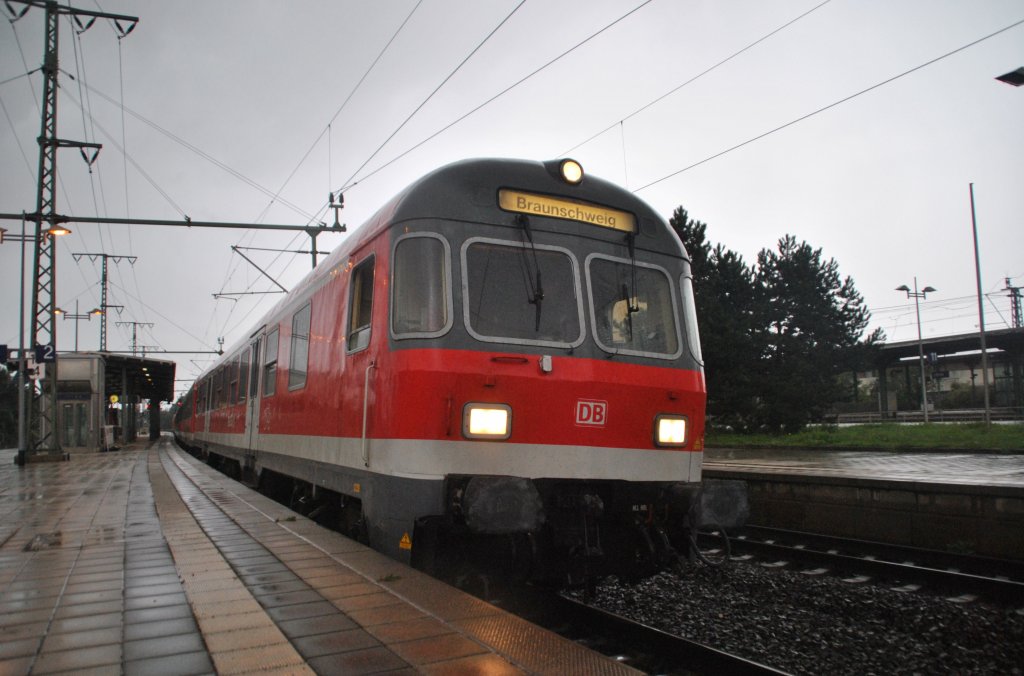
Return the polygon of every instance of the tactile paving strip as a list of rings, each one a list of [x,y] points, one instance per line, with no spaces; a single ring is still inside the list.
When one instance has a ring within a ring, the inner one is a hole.
[[[193,613],[205,639],[218,674],[232,674],[259,671],[290,673],[314,673],[304,665],[304,660],[250,592],[200,524],[205,519],[209,528],[211,521],[226,519],[198,489],[184,478],[178,469],[164,457],[150,454],[149,469],[162,529],[170,548]]]

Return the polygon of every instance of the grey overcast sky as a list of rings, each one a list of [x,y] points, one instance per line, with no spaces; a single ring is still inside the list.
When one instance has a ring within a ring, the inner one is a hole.
[[[60,150],[58,212],[83,216],[236,221],[303,225],[332,218],[323,211],[329,191],[348,185],[343,221],[355,227],[405,185],[432,168],[466,157],[578,158],[587,171],[629,187],[667,217],[680,205],[707,224],[710,239],[742,254],[748,262],[787,233],[820,248],[853,278],[891,342],[917,337],[913,303],[893,288],[914,281],[937,288],[922,306],[923,333],[932,336],[974,331],[978,324],[968,185],[974,182],[988,329],[1006,328],[1011,320],[1005,279],[1024,287],[1024,91],[993,79],[1024,64],[1024,0],[651,0],[570,0],[212,1],[77,0],[75,7],[139,16],[139,26],[122,40],[106,20],[78,36],[68,20],[61,21],[59,137],[104,145],[91,173],[76,150]],[[152,350],[209,350],[239,340],[279,297],[265,294],[215,300],[214,293],[275,289],[230,246],[307,249],[309,238],[282,233],[80,224],[59,243],[57,306],[83,313],[100,303],[100,264],[74,252],[137,256],[136,264],[111,264],[109,303],[125,306],[109,320],[109,349],[129,349],[132,329],[113,322],[140,322],[138,344]],[[0,25],[0,213],[35,210],[41,80],[37,69],[42,61],[43,9],[33,8],[17,22]],[[18,344],[18,245],[0,246],[0,343]],[[247,255],[289,288],[309,271],[309,255],[248,251]],[[96,321],[78,323],[80,349],[97,349],[100,328]],[[209,356],[179,356],[179,378],[195,377]],[[58,321],[59,349],[73,349],[75,322]],[[336,247],[344,235],[322,235],[321,249]],[[0,223],[17,234],[19,221]]]

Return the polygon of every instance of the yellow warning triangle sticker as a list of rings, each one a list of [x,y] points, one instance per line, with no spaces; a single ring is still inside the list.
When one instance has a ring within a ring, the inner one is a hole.
[[[400,541],[400,549],[409,550],[412,548],[412,542],[407,532],[403,534],[403,535]]]

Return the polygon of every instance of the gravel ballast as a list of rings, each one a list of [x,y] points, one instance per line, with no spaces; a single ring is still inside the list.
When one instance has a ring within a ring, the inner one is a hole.
[[[767,569],[756,564],[735,561],[721,570],[695,565],[630,584],[612,578],[599,585],[592,605],[660,629],[794,674],[1024,674],[1024,611],[976,601],[960,603],[923,591],[901,592],[876,582],[852,584],[830,575],[812,576],[784,569]]]

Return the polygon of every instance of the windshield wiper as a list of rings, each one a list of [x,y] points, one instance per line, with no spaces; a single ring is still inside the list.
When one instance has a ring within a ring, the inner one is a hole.
[[[622,300],[626,303],[627,317],[626,316],[630,342],[633,338],[633,328],[632,315],[640,310],[639,302],[637,294],[637,267],[635,241],[635,234],[631,232],[626,235],[628,248],[630,259],[630,285],[629,289],[625,283],[622,284]]]
[[[633,299],[630,295],[627,285],[624,282],[621,287],[622,293],[622,299],[626,306],[626,320],[630,343],[633,339],[633,326],[632,315],[639,311],[639,306],[633,304]]]
[[[539,332],[540,324],[541,320],[542,304],[544,298],[544,294],[541,281],[541,275],[539,267],[536,274],[536,285],[533,299],[528,302],[535,305],[535,332]]]
[[[531,271],[525,248],[522,249],[522,260],[524,277],[528,288],[528,303],[535,306],[535,332],[539,332],[544,295],[541,274],[529,219],[525,214],[519,214],[516,221],[522,226],[530,245],[533,258],[533,263],[535,274],[535,279],[531,279]]]

